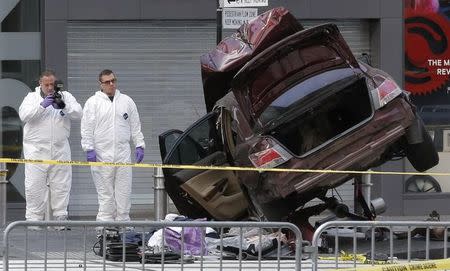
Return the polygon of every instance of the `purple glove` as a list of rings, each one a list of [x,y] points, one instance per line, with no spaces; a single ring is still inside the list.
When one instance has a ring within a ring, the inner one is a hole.
[[[52,104],[54,101],[54,97],[53,95],[50,95],[46,96],[42,102],[39,104],[43,107],[46,108],[51,105],[52,105]]]
[[[141,147],[136,147],[135,154],[135,159],[137,163],[143,162],[142,161],[144,157],[144,149]]]
[[[87,153],[87,161],[90,162],[95,162],[97,161],[96,156],[96,151],[94,150],[88,150]]]

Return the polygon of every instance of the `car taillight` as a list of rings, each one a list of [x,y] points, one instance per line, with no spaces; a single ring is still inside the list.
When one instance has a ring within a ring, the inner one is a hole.
[[[249,154],[249,158],[253,165],[258,168],[273,168],[278,166],[286,162],[293,157],[279,145],[276,144],[271,147],[261,151]]]
[[[391,101],[396,97],[402,94],[402,90],[400,88],[393,80],[389,78],[385,78],[381,76],[375,76],[374,79],[376,86],[372,91],[372,95],[374,99],[375,105],[375,109],[381,108]]]

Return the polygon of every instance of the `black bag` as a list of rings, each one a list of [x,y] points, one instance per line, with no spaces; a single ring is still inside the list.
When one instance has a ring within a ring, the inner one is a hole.
[[[94,244],[93,249],[94,254],[103,257],[103,241],[105,240],[106,243],[105,248],[106,249],[105,258],[112,261],[123,261],[123,249],[125,244],[125,261],[130,262],[139,262],[141,257],[138,255],[139,249],[138,244],[134,243],[127,242],[123,243],[121,235],[119,234],[119,230],[115,228],[106,228],[103,233],[97,237],[97,242]],[[106,234],[105,239],[103,234],[105,234]]]
[[[157,264],[162,263],[162,257],[161,253],[145,252],[144,254],[144,258],[145,262],[143,263]],[[179,261],[181,257],[178,253],[170,252],[165,252],[164,255],[164,263],[179,263]],[[187,263],[191,261],[187,261],[187,260],[186,258],[184,263]]]
[[[106,254],[106,259],[113,261],[122,261],[123,257],[123,245],[124,245],[121,241],[120,243],[111,243],[107,245]],[[125,260],[127,262],[139,262],[140,260],[140,256],[138,255],[139,249],[138,245],[137,244],[129,243],[125,243]]]
[[[105,259],[113,261],[122,261],[123,251],[123,242],[119,239],[115,239],[110,241],[108,239],[106,242],[106,252]],[[125,243],[125,261],[130,262],[135,262],[140,261],[140,257],[138,254],[139,250],[139,246],[137,244],[129,243]],[[94,254],[98,256],[103,257],[103,236],[99,236],[97,242],[94,244],[93,249]]]

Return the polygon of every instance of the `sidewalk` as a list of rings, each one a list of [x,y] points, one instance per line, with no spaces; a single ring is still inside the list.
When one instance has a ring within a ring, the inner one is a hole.
[[[102,258],[94,254],[92,248],[97,240],[96,231],[92,228],[86,230],[86,242],[82,237],[85,231],[81,228],[74,228],[70,231],[56,231],[52,230],[44,231],[30,231],[26,232],[22,229],[18,229],[11,233],[9,242],[10,246],[9,253],[10,259],[19,262],[26,258],[31,261],[43,262],[46,259],[55,261],[63,259],[66,252],[69,260],[75,263],[83,262],[85,253],[86,253],[86,260],[94,264],[102,263]],[[385,221],[423,221],[428,217],[422,216],[379,216],[376,220]],[[353,252],[353,237],[339,237],[339,248],[344,251]],[[440,258],[443,250],[443,242],[431,241],[430,247],[432,253],[431,258]],[[358,239],[357,253],[365,253],[371,250],[371,241],[363,237]],[[418,255],[422,254],[425,247],[425,239],[415,238],[411,242],[414,252]],[[407,250],[407,240],[395,240],[395,253],[399,255],[404,255]],[[383,252],[389,251],[389,240],[375,242],[376,251]],[[95,217],[90,218],[82,217],[70,217],[71,220],[95,221]],[[11,214],[8,218],[12,217],[17,218],[24,215],[23,209],[22,214],[16,213]],[[442,216],[441,221],[450,221],[450,216]],[[334,237],[330,239],[329,247],[334,248]],[[3,234],[4,228],[1,228],[0,241],[3,243]],[[121,263],[111,262],[113,266]],[[0,258],[4,252],[0,249]],[[23,247],[27,247],[28,253]],[[25,244],[27,237],[29,241]],[[47,238],[47,243],[44,242]]]
[[[184,256],[184,262],[182,259],[174,259],[163,264],[159,263],[151,263],[127,262],[125,263],[106,260],[103,257],[95,255],[93,249],[94,244],[98,241],[95,229],[96,224],[82,221],[78,223],[72,223],[73,226],[71,231],[55,231],[51,229],[46,229],[39,231],[28,231],[22,226],[16,225],[9,233],[8,244],[9,266],[11,270],[21,270],[25,269],[34,270],[60,270],[85,268],[89,270],[125,270],[133,269],[140,270],[181,270],[198,270],[208,267],[208,270],[223,270],[227,269],[254,270],[279,270],[283,269],[295,270],[295,260],[265,260],[260,262],[253,260],[226,260],[220,261],[220,256]],[[147,232],[154,228],[152,223],[135,222],[135,228],[136,232]],[[221,224],[227,222],[218,222],[215,224]],[[180,221],[177,223],[189,223]],[[251,225],[252,229],[256,225]]]

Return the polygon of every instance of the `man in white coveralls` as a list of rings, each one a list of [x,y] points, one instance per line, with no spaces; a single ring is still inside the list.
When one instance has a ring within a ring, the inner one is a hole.
[[[131,163],[131,158],[130,142],[132,139],[135,146],[135,160],[138,164],[143,160],[145,144],[138,112],[136,105],[130,97],[124,94],[116,88],[117,79],[111,70],[103,70],[99,75],[100,90],[90,97],[85,104],[81,124],[81,143],[83,150],[87,152],[87,160],[93,162],[97,161],[106,162],[120,162]],[[111,167],[91,166],[91,172],[98,195],[99,210],[97,216],[97,221],[126,221],[130,220],[129,214],[131,205],[132,167]]]
[[[41,73],[39,84],[35,91],[27,94],[19,109],[19,115],[24,124],[23,150],[25,159],[45,159],[71,161],[71,152],[68,139],[70,133],[71,121],[80,119],[82,115],[82,108],[71,93],[62,90],[55,93],[55,85],[56,77],[54,72],[48,70]],[[47,200],[47,189],[50,189],[50,204],[55,220],[63,221],[68,219],[67,205],[68,206],[72,180],[72,167],[67,165],[27,164],[25,166],[26,221],[43,221]]]

